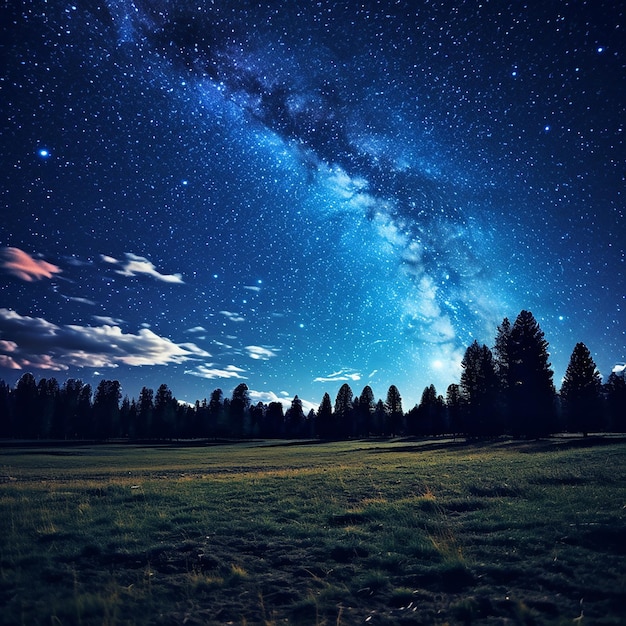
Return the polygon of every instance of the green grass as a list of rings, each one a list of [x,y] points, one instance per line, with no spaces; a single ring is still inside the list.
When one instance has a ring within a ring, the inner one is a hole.
[[[596,624],[626,624],[626,442],[619,440],[554,440],[543,442],[471,444],[400,441],[367,441],[288,445],[266,442],[188,448],[171,446],[134,447],[122,445],[56,448],[7,448],[0,451],[0,624],[307,624]]]

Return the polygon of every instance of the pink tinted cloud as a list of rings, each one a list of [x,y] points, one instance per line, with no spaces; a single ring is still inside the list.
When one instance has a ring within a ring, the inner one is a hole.
[[[18,248],[12,247],[6,247],[0,252],[3,258],[0,262],[0,266],[7,272],[23,280],[30,282],[44,278],[52,278],[54,274],[60,273],[62,270],[57,266],[42,260],[35,259],[27,253]]]

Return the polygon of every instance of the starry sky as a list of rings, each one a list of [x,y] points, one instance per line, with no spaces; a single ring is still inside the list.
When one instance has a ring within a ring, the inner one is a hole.
[[[2,8],[0,103],[2,142],[0,161],[0,377],[13,385],[26,370],[38,377],[79,378],[95,386],[103,377],[120,380],[124,393],[136,397],[142,386],[168,385],[179,400],[194,401],[245,382],[254,401],[290,400],[297,393],[309,409],[347,382],[357,394],[368,384],[383,400],[390,384],[398,386],[407,410],[419,401],[423,388],[432,383],[440,394],[459,379],[462,353],[474,339],[492,346],[497,324],[529,308],[545,331],[558,388],[576,341],[586,342],[605,380],[615,364],[625,360],[626,9],[622,3],[599,0],[525,2],[457,1],[304,2],[76,0],[69,2],[8,2]]]

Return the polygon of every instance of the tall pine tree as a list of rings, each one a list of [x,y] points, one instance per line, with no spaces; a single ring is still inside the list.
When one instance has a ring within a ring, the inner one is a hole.
[[[498,422],[497,401],[499,387],[497,374],[492,354],[487,346],[480,345],[475,340],[467,349],[461,364],[463,369],[460,386],[464,401],[465,411],[465,431],[468,436],[475,437],[481,437],[499,434],[502,430]]]
[[[530,311],[522,310],[518,316],[511,330],[509,352],[509,375],[512,428],[513,434],[517,436],[538,437],[547,435],[553,431],[555,424],[555,414],[554,410],[555,392],[553,381],[553,373],[549,361],[548,344],[538,323]]]
[[[600,422],[601,412],[601,401],[600,397],[601,383],[601,378],[588,348],[584,343],[578,342],[574,348],[562,384],[561,391],[566,417],[567,429],[572,432],[582,432],[586,437],[590,430],[599,430],[603,427]]]

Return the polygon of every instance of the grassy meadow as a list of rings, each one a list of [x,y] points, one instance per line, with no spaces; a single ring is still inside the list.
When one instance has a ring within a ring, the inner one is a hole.
[[[519,442],[363,441],[324,443],[255,442],[193,447],[110,445],[45,448],[11,447],[0,449],[0,623],[33,625],[248,624],[615,624],[626,624],[626,440],[589,438]]]

